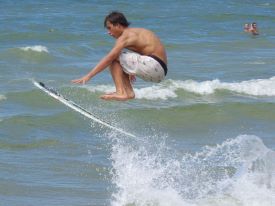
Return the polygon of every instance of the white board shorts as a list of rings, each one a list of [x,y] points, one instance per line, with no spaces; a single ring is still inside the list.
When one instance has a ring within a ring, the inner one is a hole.
[[[152,56],[141,55],[137,53],[133,52],[124,51],[120,54],[119,58],[120,64],[121,65],[124,72],[131,75],[135,75],[140,78],[146,81],[149,81],[158,83],[162,81],[165,77],[167,72],[167,68],[165,63],[162,60],[155,56],[151,55]]]

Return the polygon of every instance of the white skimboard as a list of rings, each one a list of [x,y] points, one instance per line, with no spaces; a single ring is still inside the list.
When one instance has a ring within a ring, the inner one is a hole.
[[[40,89],[55,99],[74,110],[78,112],[84,116],[104,126],[120,133],[131,137],[136,137],[136,136],[123,130],[101,120],[93,114],[77,104],[72,101],[67,99],[60,94],[55,89],[47,87],[44,83],[33,80],[33,84]]]

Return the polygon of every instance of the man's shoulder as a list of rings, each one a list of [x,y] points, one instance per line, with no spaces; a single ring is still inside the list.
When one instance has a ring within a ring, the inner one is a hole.
[[[148,36],[153,36],[155,35],[154,32],[148,29],[142,28],[132,28],[128,30],[126,30],[125,35],[126,36],[130,38],[144,38]]]
[[[127,30],[126,28],[121,36],[123,38],[134,38],[138,36],[141,32],[142,31],[138,28],[127,28]]]
[[[136,34],[140,33],[153,32],[151,30],[144,28],[140,28],[137,27],[133,28],[129,28],[125,29],[126,34],[127,33],[131,33]]]

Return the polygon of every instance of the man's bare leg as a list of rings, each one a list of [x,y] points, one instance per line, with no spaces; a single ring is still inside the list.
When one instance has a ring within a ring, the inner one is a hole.
[[[123,101],[134,98],[134,92],[131,84],[129,79],[129,75],[123,72],[122,68],[118,61],[114,61],[111,65],[110,67],[110,71],[112,75],[113,80],[116,88],[116,92],[107,94],[101,96],[102,99],[107,100],[114,100]]]

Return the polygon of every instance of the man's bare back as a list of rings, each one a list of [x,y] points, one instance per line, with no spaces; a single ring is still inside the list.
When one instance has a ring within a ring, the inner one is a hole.
[[[121,37],[126,39],[127,43],[126,48],[130,50],[134,51],[143,55],[154,55],[158,57],[164,62],[167,64],[167,58],[165,50],[163,45],[159,39],[152,31],[142,28],[128,28],[123,31],[123,33]]]

